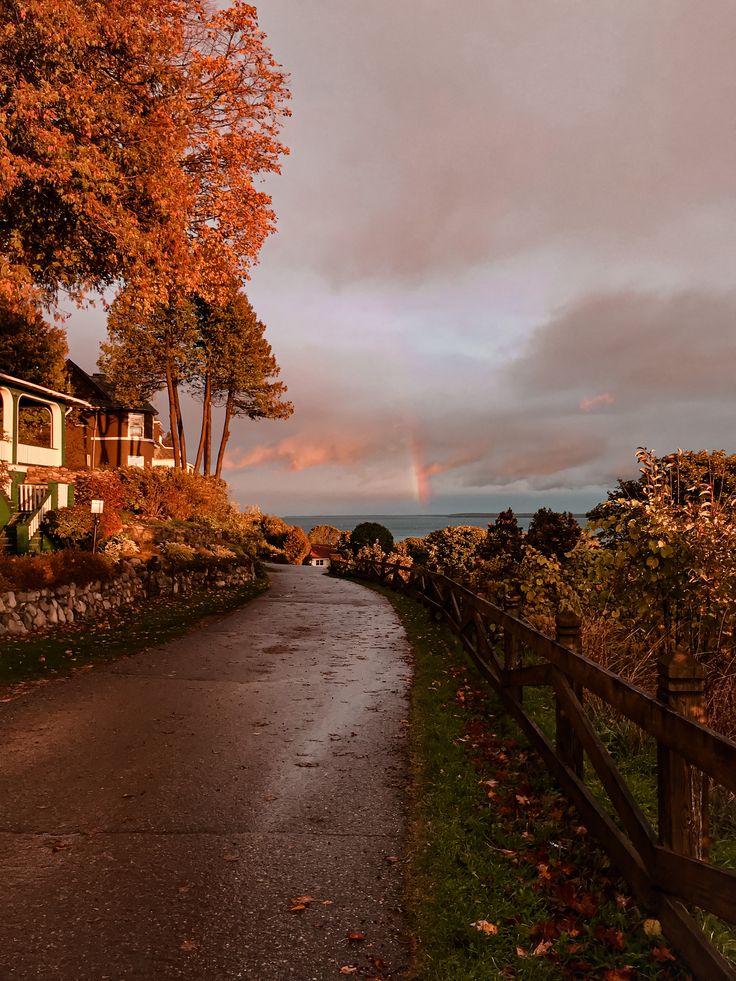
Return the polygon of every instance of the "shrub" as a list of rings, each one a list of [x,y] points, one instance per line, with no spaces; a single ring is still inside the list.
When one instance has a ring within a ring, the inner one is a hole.
[[[338,545],[342,534],[338,528],[330,525],[322,524],[314,527],[309,531],[308,536],[310,542],[314,544],[331,545]]]
[[[521,562],[523,552],[524,534],[518,523],[515,513],[509,508],[497,516],[494,523],[488,526],[486,537],[481,549],[482,558],[491,559],[503,556],[514,562]]]
[[[538,510],[532,517],[526,537],[527,542],[544,556],[562,561],[567,553],[573,549],[581,534],[581,529],[574,516],[571,512],[556,512],[544,507]]]
[[[118,560],[135,556],[140,553],[139,545],[132,539],[122,532],[111,537],[106,543],[103,549],[105,555],[114,560]]]
[[[161,552],[174,563],[185,565],[194,563],[197,556],[197,550],[191,546],[183,543],[170,541],[162,543],[161,548]]]
[[[292,527],[277,516],[267,515],[262,515],[260,522],[261,527],[266,543],[279,549],[283,549],[287,538]]]
[[[396,552],[402,556],[405,556],[420,565],[426,566],[428,559],[428,549],[426,539],[417,537],[407,537],[395,545]]]
[[[76,551],[70,549],[55,553],[37,556],[1,557],[0,562],[0,588],[25,590],[51,588],[58,586],[75,584],[82,585],[96,581],[107,581],[115,575],[115,564],[103,555]]]
[[[350,543],[353,552],[356,556],[364,546],[378,543],[382,551],[387,554],[393,549],[394,539],[390,531],[383,525],[373,522],[362,522],[351,532]]]
[[[78,473],[75,477],[75,503],[80,504],[85,504],[89,512],[89,502],[94,499],[102,499],[105,503],[105,513],[112,511],[121,511],[125,506],[125,490],[117,470],[95,470]]]
[[[288,533],[285,540],[283,548],[286,557],[290,564],[297,565],[301,565],[304,560],[311,551],[311,543],[306,534],[301,527],[293,526]]]
[[[446,574],[451,577],[461,579],[470,574],[476,563],[480,549],[486,538],[486,533],[482,528],[474,526],[451,526],[430,533],[424,540],[427,557],[426,564],[431,570]]]
[[[42,522],[41,529],[58,548],[78,548],[92,545],[94,530],[94,518],[87,503],[80,503],[68,508],[49,511]],[[102,542],[119,532],[123,528],[119,512],[113,510],[104,512],[99,517],[97,541]]]

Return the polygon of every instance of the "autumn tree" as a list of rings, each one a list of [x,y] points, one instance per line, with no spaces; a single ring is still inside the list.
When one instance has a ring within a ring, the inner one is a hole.
[[[285,539],[283,547],[284,553],[289,563],[295,565],[301,565],[310,553],[311,549],[311,544],[306,534],[300,526],[292,526]]]
[[[12,304],[39,294],[50,304],[61,288],[76,295],[122,281],[134,284],[149,304],[171,305],[171,287],[188,292],[216,287],[234,273],[243,277],[276,222],[269,196],[255,184],[259,175],[278,171],[284,149],[277,135],[288,95],[284,75],[267,48],[254,7],[243,0],[234,0],[224,10],[208,0],[3,0],[0,17],[0,293]]]
[[[185,469],[187,462],[186,440],[180,399],[181,385],[189,379],[192,353],[197,335],[197,320],[191,303],[185,300],[148,307],[141,303],[133,290],[127,290],[114,302],[108,320],[108,341],[103,344],[99,365],[111,381],[118,397],[133,404],[148,400],[161,389],[166,389],[169,407],[170,427],[176,468]]]
[[[224,418],[215,471],[217,478],[221,475],[233,417],[242,416],[250,418],[287,418],[293,411],[293,404],[283,399],[287,386],[276,380],[280,370],[265,334],[265,326],[257,317],[246,296],[234,291],[225,303],[211,303],[198,296],[194,302],[197,325],[195,352],[190,373],[190,385],[202,400],[202,420],[195,470],[202,466],[205,476],[211,472],[213,432],[212,407],[216,404],[224,406]]]
[[[309,532],[308,537],[311,543],[316,544],[336,546],[340,541],[342,533],[339,529],[334,526],[323,524],[315,525]]]
[[[32,305],[20,309],[0,300],[0,371],[57,390],[64,390],[66,386],[66,360],[68,348],[64,331],[47,323],[37,308]]]

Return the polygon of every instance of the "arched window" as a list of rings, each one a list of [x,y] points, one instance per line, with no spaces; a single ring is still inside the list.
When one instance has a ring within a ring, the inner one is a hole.
[[[47,448],[53,448],[53,437],[52,414],[49,407],[22,396],[20,397],[18,407],[18,437],[19,443],[31,446]]]

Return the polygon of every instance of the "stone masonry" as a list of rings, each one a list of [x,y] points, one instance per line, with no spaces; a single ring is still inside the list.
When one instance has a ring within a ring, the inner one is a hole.
[[[94,619],[120,607],[145,603],[152,596],[185,594],[197,589],[237,587],[253,580],[256,574],[252,561],[239,564],[214,563],[204,568],[164,567],[158,559],[146,564],[138,558],[119,562],[120,573],[108,582],[95,581],[84,585],[65,585],[52,588],[22,591],[18,590],[0,593],[0,636],[19,636],[53,629],[59,625]]]

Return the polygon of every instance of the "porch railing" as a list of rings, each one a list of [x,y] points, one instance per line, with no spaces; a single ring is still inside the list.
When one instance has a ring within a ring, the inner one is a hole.
[[[39,484],[21,483],[18,487],[19,496],[18,511],[25,513],[31,513],[36,511],[49,493],[48,485],[44,484]]]

